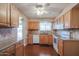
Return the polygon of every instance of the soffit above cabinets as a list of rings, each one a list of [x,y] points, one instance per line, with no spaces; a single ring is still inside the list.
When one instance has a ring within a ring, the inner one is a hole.
[[[24,13],[26,17],[27,16],[29,18],[53,18],[59,15],[62,11],[63,9],[64,11],[64,7],[65,8],[71,4],[73,3],[15,3],[16,7],[20,9],[20,11]],[[38,15],[35,13],[37,11],[33,9],[35,8],[33,7],[38,7],[36,8],[41,7],[43,6],[44,7],[46,12],[48,12],[46,14]]]

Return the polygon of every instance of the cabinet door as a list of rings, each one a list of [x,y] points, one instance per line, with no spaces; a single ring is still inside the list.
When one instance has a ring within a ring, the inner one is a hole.
[[[65,26],[64,24],[65,28],[70,28],[70,22],[71,12],[70,11],[68,12],[64,15],[64,20]]]
[[[33,27],[34,29],[38,29],[39,27],[39,22],[37,21],[33,23]]]
[[[40,35],[40,44],[48,44],[48,36],[46,35]]]
[[[71,18],[71,28],[79,28],[79,7],[76,7],[71,10],[72,11]]]
[[[53,44],[53,36],[52,35],[48,35],[48,44],[51,45]]]
[[[58,18],[55,22],[55,29],[59,29],[58,24]]]
[[[11,27],[18,27],[19,21],[19,12],[15,6],[11,4]]]
[[[39,22],[37,21],[29,21],[28,24],[28,29],[33,30],[35,30],[39,28]]]
[[[30,22],[28,22],[28,27],[29,29],[33,29],[33,22],[28,21]]]
[[[58,19],[60,20],[59,23],[61,28],[59,29],[64,29],[64,17],[62,16]]]
[[[22,45],[17,47],[16,48],[16,56],[23,56],[24,54],[23,55],[24,49],[23,51],[23,46]]]
[[[57,29],[62,29],[61,22],[60,18],[58,18],[56,22],[57,23],[56,28]]]
[[[33,29],[33,22],[29,21],[28,23],[28,27],[29,31],[31,29]]]
[[[65,24],[65,28],[79,28],[79,7],[74,7],[76,8],[73,8],[64,15]]]
[[[31,34],[28,35],[27,43],[29,44],[33,44],[33,35]]]
[[[16,45],[16,56],[23,56],[24,54],[24,47],[23,43],[18,42]]]
[[[62,56],[64,54],[63,47],[63,41],[62,40],[58,40],[58,53]]]
[[[10,20],[9,22],[10,18],[9,20],[10,13],[9,15],[10,9],[8,8],[10,8],[8,3],[0,3],[0,27],[1,25],[4,26],[10,26]]]
[[[64,17],[62,15],[60,18],[60,23],[63,24],[64,24]]]
[[[55,21],[53,24],[53,29],[55,29]]]

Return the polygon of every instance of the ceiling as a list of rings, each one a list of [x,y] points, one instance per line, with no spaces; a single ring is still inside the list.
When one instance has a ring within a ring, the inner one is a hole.
[[[63,9],[70,5],[72,3],[47,3],[49,4],[42,3],[38,4],[40,3],[15,3],[16,7],[20,9],[20,11],[24,13],[26,17],[27,16],[29,18],[53,18],[57,16],[61,13]],[[37,12],[34,10],[34,6],[35,7],[39,5],[44,5],[45,9],[46,12],[47,10],[47,13],[42,15],[38,15],[34,12]]]

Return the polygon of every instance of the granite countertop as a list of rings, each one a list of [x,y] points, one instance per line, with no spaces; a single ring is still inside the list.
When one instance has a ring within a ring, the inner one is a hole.
[[[17,43],[21,41],[22,43],[23,40],[24,39],[17,41],[17,40],[14,42],[12,42],[8,45],[0,47],[0,51],[1,51]]]
[[[11,43],[11,44],[4,47],[0,48],[0,52],[1,51],[11,46],[17,42],[15,42]]]

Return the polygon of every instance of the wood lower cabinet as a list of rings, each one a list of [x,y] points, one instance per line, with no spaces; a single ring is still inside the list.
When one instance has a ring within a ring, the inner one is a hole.
[[[28,34],[27,43],[28,44],[33,44],[33,35],[32,34]]]
[[[24,54],[24,46],[22,41],[21,41],[17,43],[16,44],[16,56],[23,56]]]
[[[19,22],[19,15],[18,11],[19,11],[13,4],[5,3],[0,3],[0,27],[17,27]]]
[[[58,43],[58,53],[62,56],[64,52],[63,49],[64,48],[63,45],[63,40],[59,40]]]
[[[52,45],[53,43],[53,36],[51,35],[40,35],[40,44],[45,44]]]
[[[48,44],[48,39],[47,35],[40,35],[40,44]]]
[[[48,35],[48,45],[52,45],[53,43],[53,35]]]
[[[45,44],[52,45],[53,43],[53,36],[51,35],[47,35],[43,34],[45,35],[39,35],[39,44]],[[28,34],[27,43],[28,44],[33,44],[33,35],[32,34]]]
[[[64,40],[60,39],[58,42],[58,52],[60,56],[79,56],[79,41],[77,40]]]

